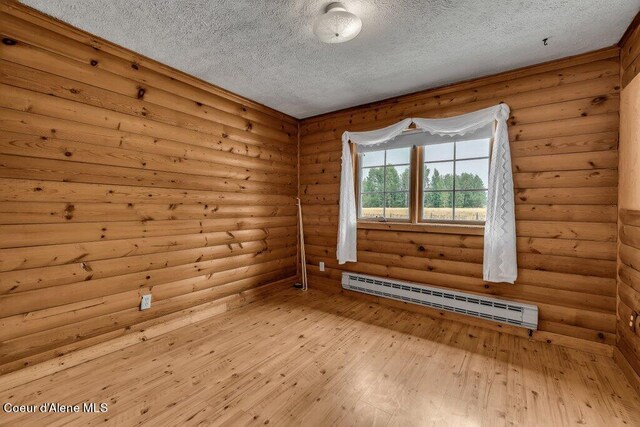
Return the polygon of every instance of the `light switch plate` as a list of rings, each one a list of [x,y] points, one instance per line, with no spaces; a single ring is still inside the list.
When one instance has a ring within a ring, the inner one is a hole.
[[[325,270],[325,263],[321,261],[320,263],[319,261],[319,270],[322,272],[326,271]]]
[[[151,306],[152,296],[151,294],[147,294],[142,296],[140,306],[140,310],[145,310],[150,308]]]

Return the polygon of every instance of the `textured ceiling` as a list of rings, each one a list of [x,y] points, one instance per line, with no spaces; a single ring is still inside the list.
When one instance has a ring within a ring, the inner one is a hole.
[[[345,44],[325,45],[316,40],[312,32],[312,22],[330,1],[305,0],[23,0],[24,3],[80,28],[253,100],[296,117],[301,118],[461,80],[477,77],[613,45],[618,41],[640,7],[640,0],[382,0],[376,1],[344,0],[346,7],[363,19],[363,30],[357,38]],[[549,38],[548,46],[543,46],[543,38]]]

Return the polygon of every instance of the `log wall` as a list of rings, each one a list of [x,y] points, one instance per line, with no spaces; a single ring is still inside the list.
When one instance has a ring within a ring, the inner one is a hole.
[[[640,326],[630,331],[624,318],[639,309],[640,205],[622,202],[637,185],[618,185],[618,139],[621,86],[630,101],[640,96],[630,94],[640,68],[640,30],[630,32],[621,46],[306,119],[301,122],[75,29],[10,0],[0,1],[0,375],[120,337],[143,336],[146,329],[160,327],[188,310],[232,296],[237,302],[268,283],[285,283],[296,276],[296,194],[302,194],[310,286],[340,293],[340,272],[346,269],[534,303],[540,308],[540,328],[532,338],[609,354],[614,344],[631,371],[640,372]],[[335,260],[340,162],[340,136],[344,130],[366,130],[385,126],[406,117],[446,117],[494,105],[505,101],[512,109],[509,126],[516,188],[519,278],[515,286],[482,282],[482,229],[477,227],[362,224],[359,228],[358,263],[339,266]],[[153,294],[153,308],[141,313],[137,308],[141,294]],[[527,331],[473,320],[486,326],[525,336]],[[326,262],[326,272],[319,272],[319,261]],[[469,321],[447,313],[437,315]],[[623,172],[635,163],[622,163]],[[417,309],[390,301],[379,302]]]
[[[620,119],[620,157],[619,208],[618,283],[618,302],[617,307],[618,319],[616,360],[640,393],[640,319],[638,315],[640,311],[640,124],[638,120],[640,116],[640,77],[637,76],[640,70],[640,13],[621,41],[621,67],[622,85]]]
[[[619,50],[615,47],[582,55],[307,119],[301,122],[300,164],[306,247],[310,285],[339,293],[341,272],[345,270],[390,277],[533,303],[540,308],[540,324],[534,338],[610,354],[616,339],[616,299],[617,183],[620,73]],[[443,117],[460,114],[500,103],[505,101],[511,108],[509,130],[516,191],[519,279],[515,285],[486,283],[482,280],[482,229],[469,227],[429,226],[359,225],[358,262],[338,265],[335,258],[340,170],[340,137],[344,130],[359,131],[379,128],[409,117]],[[318,270],[320,260],[327,265],[325,273]]]
[[[14,2],[2,1],[0,17],[0,272],[0,374],[131,333],[137,333],[165,321],[167,315],[296,275],[297,121],[56,21]],[[138,311],[141,294],[153,294],[152,309]]]

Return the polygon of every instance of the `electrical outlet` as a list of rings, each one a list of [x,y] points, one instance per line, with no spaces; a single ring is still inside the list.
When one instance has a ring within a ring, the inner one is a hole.
[[[150,308],[151,306],[152,296],[151,294],[147,294],[142,296],[140,306],[140,310],[145,310]]]
[[[326,271],[325,270],[325,263],[321,261],[320,263],[319,261],[319,270],[322,272]]]

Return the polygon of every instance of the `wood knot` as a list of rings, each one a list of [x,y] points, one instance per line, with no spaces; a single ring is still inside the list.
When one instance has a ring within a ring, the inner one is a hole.
[[[144,88],[140,87],[138,89],[137,95],[137,99],[142,99],[144,97],[145,93],[146,92]]]
[[[90,62],[90,63],[92,66],[96,66],[98,63],[98,61],[93,59]]]
[[[75,206],[72,204],[67,204],[64,212],[64,216],[66,220],[71,220],[73,217],[73,213],[75,209]]]
[[[601,104],[607,100],[607,97],[605,96],[599,96],[595,98],[591,101],[592,106],[593,105],[597,105]]]
[[[64,155],[67,157],[71,157],[72,155],[72,153],[68,151],[65,151]]]
[[[10,46],[16,45],[17,43],[16,41],[10,38],[3,38],[2,41],[3,44]]]
[[[139,70],[139,65],[135,63],[132,63],[131,65],[131,69],[132,68],[136,70]]]

